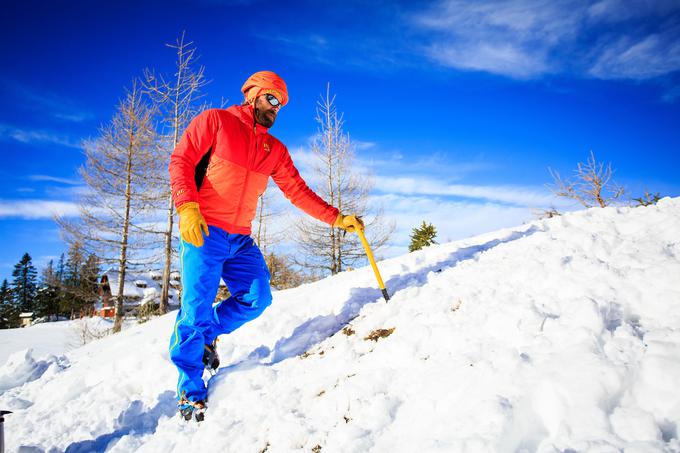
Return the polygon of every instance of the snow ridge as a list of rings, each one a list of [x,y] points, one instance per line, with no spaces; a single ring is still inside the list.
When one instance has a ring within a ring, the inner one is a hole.
[[[384,303],[369,267],[344,273],[322,281],[275,293],[273,304],[262,317],[221,340],[218,346],[223,366],[210,382],[206,422],[186,424],[175,415],[174,391],[176,374],[168,359],[167,347],[174,313],[72,351],[48,373],[17,372],[32,356],[17,356],[0,370],[0,383],[11,382],[0,394],[0,408],[16,411],[5,420],[8,451],[98,451],[361,452],[450,452],[679,451],[680,377],[680,199],[665,199],[650,207],[591,209],[438,246],[378,263],[393,299]],[[23,380],[18,375],[36,376]]]

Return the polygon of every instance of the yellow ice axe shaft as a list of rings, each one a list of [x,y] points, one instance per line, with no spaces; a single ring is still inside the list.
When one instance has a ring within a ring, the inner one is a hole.
[[[373,254],[364,234],[363,229],[358,228],[357,233],[364,247],[365,251],[373,270],[384,298],[387,301],[389,301],[389,295],[386,289],[375,261]]]

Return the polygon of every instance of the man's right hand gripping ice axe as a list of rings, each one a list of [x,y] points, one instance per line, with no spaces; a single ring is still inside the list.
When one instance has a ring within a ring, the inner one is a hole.
[[[360,218],[355,215],[344,215],[339,213],[333,225],[332,226],[342,228],[349,232],[355,232],[358,230],[364,230],[364,223]]]
[[[200,247],[204,245],[203,231],[207,237],[209,234],[208,226],[200,211],[198,203],[194,202],[187,202],[179,207],[177,210],[180,217],[180,224],[179,226],[181,238],[186,242],[190,243],[196,247]]]

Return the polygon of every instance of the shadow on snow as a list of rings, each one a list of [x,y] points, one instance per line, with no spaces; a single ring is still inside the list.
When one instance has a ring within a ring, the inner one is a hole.
[[[111,433],[102,435],[93,440],[89,440],[72,443],[65,450],[66,453],[80,453],[105,451],[111,442],[129,434],[142,435],[154,433],[160,420],[163,415],[170,417],[174,415],[177,409],[175,396],[174,392],[168,390],[159,395],[158,403],[148,411],[144,412],[144,406],[141,400],[136,400],[131,402],[127,409],[120,414],[116,421],[117,429]]]

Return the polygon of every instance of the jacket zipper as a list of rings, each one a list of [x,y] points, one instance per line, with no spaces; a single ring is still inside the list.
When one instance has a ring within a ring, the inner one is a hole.
[[[256,124],[253,124],[254,148],[251,153],[248,160],[246,168],[246,174],[243,189],[240,198],[237,210],[235,222],[235,226],[239,227],[239,217],[241,213],[242,209],[243,202],[248,185],[247,186],[252,166],[257,150],[257,139]]]

